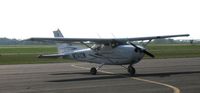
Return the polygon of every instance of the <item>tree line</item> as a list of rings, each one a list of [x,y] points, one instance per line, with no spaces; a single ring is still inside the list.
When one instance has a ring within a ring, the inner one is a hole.
[[[22,40],[14,39],[4,38],[0,38],[0,45],[47,45],[56,44],[53,42],[40,42],[30,41]]]

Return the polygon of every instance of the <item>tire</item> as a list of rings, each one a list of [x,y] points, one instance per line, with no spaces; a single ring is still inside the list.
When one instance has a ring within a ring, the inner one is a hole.
[[[95,67],[92,67],[90,71],[90,72],[92,75],[96,75],[97,71]]]

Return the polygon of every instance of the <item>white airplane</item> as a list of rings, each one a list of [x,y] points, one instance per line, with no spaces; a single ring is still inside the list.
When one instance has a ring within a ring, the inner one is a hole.
[[[143,46],[135,45],[132,41],[148,40],[149,41],[144,44],[146,45],[154,39],[160,39],[165,38],[178,37],[189,36],[189,34],[172,35],[160,36],[145,37],[129,38],[64,38],[62,34],[59,29],[57,31],[53,31],[54,35],[55,38],[31,38],[27,40],[36,41],[54,41],[61,44],[58,44],[58,54],[40,55],[39,58],[51,58],[55,57],[70,58],[78,61],[85,62],[95,63],[100,64],[96,69],[96,67],[92,67],[90,71],[91,75],[95,75],[100,68],[104,65],[120,65],[124,67],[124,65],[128,65],[128,67],[126,67],[128,72],[131,76],[135,75],[135,69],[132,65],[138,63],[143,58],[145,54],[153,58],[154,58],[154,55],[147,51]],[[83,49],[82,49],[76,46],[72,46],[71,43],[79,43],[84,45],[89,48]],[[93,42],[93,44],[92,44],[87,42]]]

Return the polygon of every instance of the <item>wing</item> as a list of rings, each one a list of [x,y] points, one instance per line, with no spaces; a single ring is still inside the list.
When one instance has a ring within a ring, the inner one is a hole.
[[[188,34],[180,34],[178,35],[170,35],[158,36],[144,37],[133,38],[129,38],[128,41],[135,41],[146,40],[159,39],[167,38],[178,37],[182,37],[191,36]],[[125,40],[124,38],[123,40]]]
[[[86,42],[88,41],[98,43],[105,43],[110,42],[114,40],[123,42],[130,41],[136,41],[145,40],[160,39],[166,38],[177,37],[182,37],[189,36],[189,34],[181,34],[177,35],[170,35],[158,36],[144,37],[128,38],[31,38],[26,40],[37,41],[49,41],[64,42],[68,42],[66,43],[71,42]]]
[[[56,38],[31,38],[26,40],[35,41],[50,41],[63,42],[71,43],[72,42],[85,42],[89,41],[93,42],[97,42],[101,43],[102,42],[106,42],[110,40],[111,40],[113,39],[109,39],[103,38],[105,39],[101,38],[58,38],[54,37]]]

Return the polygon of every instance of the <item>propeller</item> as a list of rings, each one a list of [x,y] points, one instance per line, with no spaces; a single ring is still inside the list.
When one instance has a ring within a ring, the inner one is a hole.
[[[153,58],[156,57],[154,55],[146,50],[141,48],[134,44],[130,42],[128,42],[138,50]]]
[[[155,58],[155,56],[151,53],[145,50],[143,50],[144,53],[153,58]]]

